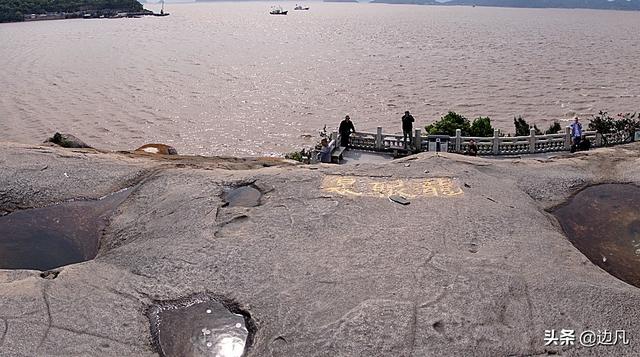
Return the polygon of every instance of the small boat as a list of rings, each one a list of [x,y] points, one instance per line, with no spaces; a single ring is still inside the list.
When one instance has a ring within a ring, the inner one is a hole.
[[[282,9],[282,7],[278,6],[273,6],[270,11],[270,14],[273,15],[287,15],[288,11]]]
[[[304,6],[296,4],[295,8],[293,9],[296,10],[308,10],[311,8],[307,6]]]

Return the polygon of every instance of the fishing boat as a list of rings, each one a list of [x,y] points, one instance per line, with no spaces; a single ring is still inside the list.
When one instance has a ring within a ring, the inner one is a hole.
[[[270,11],[270,14],[273,15],[287,15],[288,11],[282,9],[282,7],[278,6],[273,6]]]
[[[308,10],[311,8],[307,6],[304,6],[296,4],[295,8],[293,9],[296,10]]]

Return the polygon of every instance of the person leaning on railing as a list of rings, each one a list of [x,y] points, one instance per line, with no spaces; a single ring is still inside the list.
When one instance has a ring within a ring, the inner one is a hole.
[[[580,122],[579,123],[579,119],[576,115],[573,122],[570,127],[571,139],[571,152],[573,152],[580,147],[583,132],[582,131],[582,126]]]

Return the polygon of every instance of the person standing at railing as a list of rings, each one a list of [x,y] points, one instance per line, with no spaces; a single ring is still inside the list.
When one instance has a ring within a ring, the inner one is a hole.
[[[355,128],[353,124],[350,119],[349,115],[346,115],[344,120],[340,123],[339,129],[339,133],[341,137],[341,146],[347,148],[348,148],[349,142],[349,138],[352,132],[356,132]]]
[[[570,127],[571,139],[572,146],[571,147],[571,152],[575,151],[580,147],[580,143],[582,139],[582,126],[580,122],[579,123],[579,119],[576,115],[573,122]]]
[[[402,117],[403,139],[405,149],[412,143],[413,139],[412,130],[413,132],[413,122],[415,121],[413,117],[410,113],[409,111],[405,111],[405,113],[403,117]],[[408,137],[408,142],[407,140]]]

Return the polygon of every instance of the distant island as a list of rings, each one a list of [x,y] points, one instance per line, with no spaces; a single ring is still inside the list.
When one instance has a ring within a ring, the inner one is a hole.
[[[371,3],[397,4],[405,4],[424,5],[442,5],[444,4],[433,0],[372,0]]]
[[[553,0],[452,0],[444,4],[448,5],[469,5],[484,6],[507,7],[536,8],[575,8],[598,9],[629,10],[640,10],[640,0]]]
[[[4,0],[0,2],[0,22],[13,22],[37,20],[62,19],[80,17],[114,17],[120,14],[129,13],[146,14],[151,12],[143,9],[142,4],[135,0],[23,0]]]
[[[528,8],[573,8],[596,9],[621,10],[640,10],[640,0],[454,0],[443,2],[439,2],[432,0],[373,0],[374,3],[403,4],[413,4],[455,6],[455,5],[464,6],[480,6],[503,7]]]

